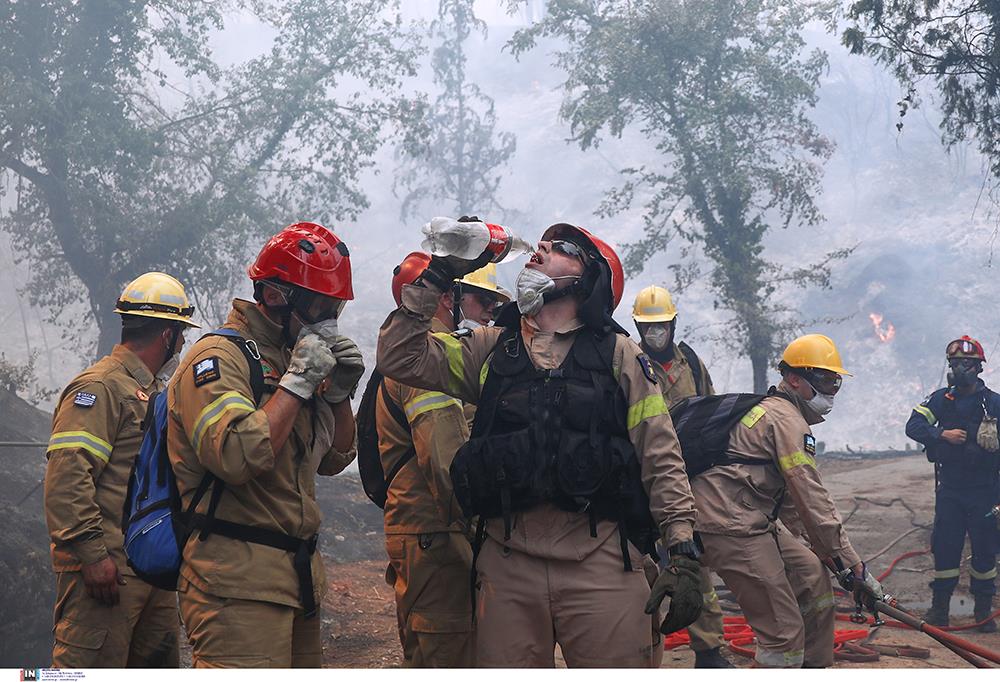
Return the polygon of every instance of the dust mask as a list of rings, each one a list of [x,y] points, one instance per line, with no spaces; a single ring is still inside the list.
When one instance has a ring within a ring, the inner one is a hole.
[[[556,280],[569,279],[580,279],[574,275],[569,275],[553,278],[533,268],[524,268],[518,276],[515,285],[517,306],[522,315],[531,316],[537,314],[545,303],[544,295],[549,292],[554,291],[556,286]]]
[[[661,351],[665,350],[670,341],[670,334],[668,330],[662,326],[652,326],[645,331],[642,338],[647,346],[654,351]]]
[[[303,333],[313,333],[320,337],[325,343],[332,343],[339,335],[338,319],[334,318],[329,318],[320,322],[312,324],[307,324],[303,325]]]
[[[832,412],[835,396],[822,393],[817,390],[809,384],[814,391],[814,396],[805,402],[806,406],[816,414],[820,416],[824,416]]]

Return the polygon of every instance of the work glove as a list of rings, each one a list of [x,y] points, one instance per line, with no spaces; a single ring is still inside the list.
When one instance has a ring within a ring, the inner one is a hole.
[[[293,348],[290,362],[287,370],[279,382],[279,386],[303,400],[307,400],[312,396],[323,379],[329,375],[336,363],[334,354],[327,343],[315,333],[303,330]]]
[[[837,579],[842,588],[853,595],[856,603],[864,605],[870,608],[875,601],[882,601],[885,597],[884,589],[880,582],[869,572],[866,565],[862,564],[863,577],[858,578],[852,569],[846,569],[837,573]]]
[[[352,340],[345,336],[338,336],[333,342],[330,347],[336,362],[330,375],[328,384],[322,395],[324,399],[333,404],[339,403],[349,398],[354,392],[365,370],[365,367],[360,349]]]
[[[688,626],[697,620],[701,612],[703,604],[703,594],[701,589],[700,562],[683,554],[670,556],[667,568],[661,571],[651,588],[651,593],[645,605],[645,613],[651,615],[657,612],[665,596],[671,596],[669,611],[659,627],[661,634],[670,634]]]

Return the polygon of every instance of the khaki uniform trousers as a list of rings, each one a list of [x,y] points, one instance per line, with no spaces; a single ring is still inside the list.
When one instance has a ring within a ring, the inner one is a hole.
[[[468,668],[474,665],[473,617],[470,590],[472,549],[464,534],[457,532],[419,534],[392,534],[386,536],[386,548],[390,561],[386,574],[386,582],[395,589],[398,628],[404,656],[404,666],[413,668],[454,667]]]
[[[180,612],[192,647],[193,667],[198,668],[318,668],[322,666],[322,649],[320,633],[321,614],[318,610],[313,618],[304,619],[302,609],[270,602],[218,597],[204,592],[182,577],[179,583]]]
[[[644,607],[650,591],[641,556],[632,550],[632,572],[625,572],[617,533],[613,533],[601,546],[581,560],[560,560],[533,556],[507,548],[489,536],[485,540],[477,561],[478,579],[476,614],[476,656],[479,667],[554,667],[554,647],[558,643],[568,667],[654,667],[663,645],[658,635],[654,638]]]
[[[715,649],[725,645],[723,614],[719,602],[718,596],[715,591],[709,569],[703,565],[701,572],[701,585],[704,603],[701,613],[697,620],[687,628],[692,650],[699,652]]]
[[[154,588],[135,576],[126,576],[127,584],[118,586],[120,601],[116,606],[105,606],[88,596],[81,572],[58,572],[57,576],[52,665],[57,668],[177,668],[179,664],[179,624],[176,595],[172,592]]]
[[[733,593],[757,638],[756,663],[765,667],[826,667],[832,665],[835,616],[833,595],[829,576],[814,553],[780,527],[773,527],[771,531],[758,535],[746,537],[701,533],[706,561],[718,574]]]

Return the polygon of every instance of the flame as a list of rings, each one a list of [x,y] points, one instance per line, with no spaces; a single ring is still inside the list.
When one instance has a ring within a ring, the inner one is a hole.
[[[884,343],[890,342],[895,337],[895,330],[894,325],[890,322],[883,328],[883,315],[872,312],[868,315],[872,322],[875,332],[880,341]]]

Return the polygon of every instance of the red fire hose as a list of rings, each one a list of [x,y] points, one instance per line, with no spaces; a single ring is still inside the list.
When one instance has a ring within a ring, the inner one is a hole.
[[[991,667],[977,657],[1000,664],[1000,654],[949,633],[974,628],[994,618],[1000,618],[1000,608],[982,621],[962,626],[935,627],[895,605],[879,603],[878,609],[895,620],[885,622],[884,627],[922,631],[976,667]],[[869,638],[870,630],[836,630],[834,637],[834,651],[838,658],[855,662],[872,662],[878,660],[879,652],[918,657],[924,657],[925,650],[908,647],[886,647],[870,648],[853,642]],[[754,658],[755,652],[745,646],[754,643],[755,635],[744,616],[726,616],[724,620],[724,636],[732,652],[748,658]],[[687,630],[682,630],[665,637],[664,648],[669,650],[691,643]],[[878,578],[880,582],[886,579],[901,561],[918,556],[928,554],[930,550],[919,550],[905,553],[895,558]],[[849,615],[838,614],[835,618],[839,621],[853,622]],[[874,624],[874,618],[868,617],[868,625]]]

